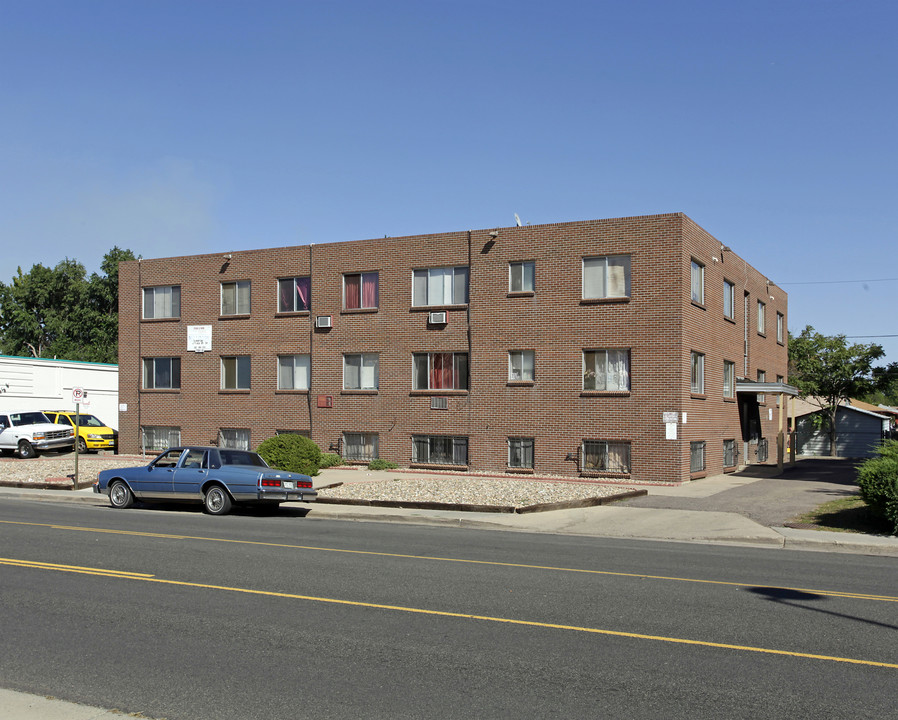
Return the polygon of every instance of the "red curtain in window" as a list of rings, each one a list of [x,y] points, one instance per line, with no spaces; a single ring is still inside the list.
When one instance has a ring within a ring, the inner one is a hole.
[[[453,380],[453,355],[450,353],[436,353],[431,355],[431,360],[430,385],[431,389],[451,389],[454,387]]]
[[[374,308],[378,306],[378,275],[374,273],[362,275],[362,307],[369,308]]]
[[[347,275],[344,277],[345,293],[345,307],[348,309],[356,309],[360,307],[361,293],[361,276],[357,275]]]

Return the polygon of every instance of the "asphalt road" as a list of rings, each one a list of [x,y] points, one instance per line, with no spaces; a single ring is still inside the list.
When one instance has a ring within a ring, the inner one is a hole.
[[[6,500],[0,506],[0,687],[166,719],[573,717],[634,718],[829,718],[894,716],[897,684],[898,564],[888,558],[712,546],[314,520],[289,511],[274,515],[246,512],[218,518],[182,508],[117,511],[102,507]]]

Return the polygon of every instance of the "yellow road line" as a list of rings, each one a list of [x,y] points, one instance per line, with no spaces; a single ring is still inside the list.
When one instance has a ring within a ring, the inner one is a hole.
[[[34,563],[16,559],[0,558],[0,564],[44,570],[51,570],[118,578],[200,589],[205,589],[340,605],[460,619],[491,622],[530,627],[578,632],[592,634],[739,651],[894,669],[898,669],[898,663],[892,663],[758,647],[654,635],[570,625],[427,609],[279,592],[163,579],[141,574],[46,563]]]
[[[822,596],[888,602],[898,602],[898,596],[881,595],[785,586],[759,585],[752,583],[609,571],[494,561],[358,550],[234,539],[156,533],[40,523],[34,523],[0,520],[0,524],[20,525],[51,528],[58,530],[101,533],[174,540],[188,540],[227,543],[310,551],[442,562],[560,572],[565,572],[604,576],[624,577],[664,581],[692,583],[745,588],[799,592]]]

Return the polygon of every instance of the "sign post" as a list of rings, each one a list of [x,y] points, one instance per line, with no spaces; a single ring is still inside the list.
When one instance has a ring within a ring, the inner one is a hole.
[[[75,466],[73,484],[73,490],[77,490],[79,479],[79,458],[78,447],[80,420],[80,413],[79,408],[81,402],[87,402],[86,397],[86,393],[82,387],[74,387],[72,395],[75,406],[74,441],[73,447],[75,456]]]

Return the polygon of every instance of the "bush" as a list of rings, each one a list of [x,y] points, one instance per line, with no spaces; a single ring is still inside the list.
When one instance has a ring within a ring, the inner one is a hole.
[[[321,457],[320,468],[322,469],[342,465],[344,461],[341,456],[335,453],[322,453]]]
[[[876,450],[878,456],[865,461],[859,468],[857,481],[861,496],[874,513],[884,518],[893,528],[893,534],[898,535],[898,441],[889,440]]]
[[[275,468],[290,472],[295,472],[313,476],[318,474],[322,461],[322,454],[320,448],[309,438],[294,434],[282,434],[267,439],[259,447],[257,451],[269,465]]]
[[[368,465],[368,470],[382,470],[395,469],[399,466],[396,463],[382,459],[373,459]]]

